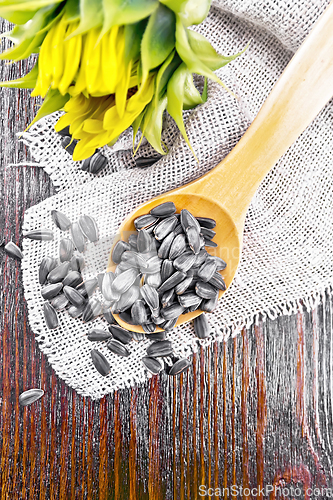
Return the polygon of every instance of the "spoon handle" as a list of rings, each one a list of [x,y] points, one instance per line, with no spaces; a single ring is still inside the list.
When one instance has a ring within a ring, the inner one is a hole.
[[[195,191],[206,195],[218,202],[229,212],[239,230],[243,232],[243,224],[248,206],[260,183],[269,171],[311,122],[333,95],[333,2],[331,2],[290,62],[279,79],[253,122],[240,141],[224,160],[205,176],[192,184]]]

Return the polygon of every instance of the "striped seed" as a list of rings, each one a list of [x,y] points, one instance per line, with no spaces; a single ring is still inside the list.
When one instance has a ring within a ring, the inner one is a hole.
[[[111,336],[110,332],[102,329],[95,328],[88,332],[87,337],[88,335],[88,340],[93,341],[103,341],[108,340],[112,337]]]
[[[187,370],[191,364],[190,360],[187,359],[187,358],[184,358],[177,360],[168,371],[168,375],[173,376],[179,375],[180,374]]]
[[[196,255],[196,259],[194,263],[194,267],[199,267],[204,263],[208,256],[209,255],[205,249],[201,249],[199,253]]]
[[[213,310],[217,307],[218,301],[218,294],[216,294],[216,296],[210,299],[203,299],[200,305],[200,309],[205,312],[213,312]]]
[[[71,222],[66,215],[61,212],[57,210],[51,210],[51,216],[54,223],[60,230],[65,231],[69,229],[71,225]]]
[[[186,238],[184,234],[178,234],[174,239],[170,248],[169,255],[169,259],[172,260],[176,259],[176,258],[186,251]]]
[[[121,260],[122,255],[125,251],[129,251],[132,249],[131,248],[130,244],[125,242],[121,240],[120,240],[114,245],[111,256],[112,260],[115,264],[119,264]]]
[[[150,234],[144,229],[143,229],[138,233],[137,237],[136,244],[138,252],[143,253],[150,251],[150,250],[152,246],[152,238]]]
[[[133,332],[133,340],[137,342],[144,341],[145,339],[146,338],[144,333],[140,332]]]
[[[52,257],[47,256],[42,259],[42,260],[39,267],[39,283],[42,284],[42,285],[46,283],[47,279],[47,277],[52,270],[57,266],[57,260]]]
[[[81,273],[80,273],[77,271],[70,271],[64,279],[63,282],[63,286],[69,286],[74,288],[81,284],[83,280]]]
[[[113,284],[116,278],[113,272],[109,272],[104,274],[102,284],[101,290],[102,294],[105,299],[105,300],[110,301],[118,300],[120,297],[120,292],[115,292],[113,288]]]
[[[164,341],[158,341],[153,343],[148,347],[146,351],[148,355],[149,356],[153,357],[157,357],[170,356],[173,352],[172,345],[171,341],[167,340],[162,340]]]
[[[44,394],[44,391],[41,389],[30,389],[20,394],[19,399],[19,404],[22,406],[27,406],[35,402],[41,398]]]
[[[97,242],[98,240],[98,228],[96,222],[91,216],[87,215],[84,215],[79,217],[78,223],[82,232],[87,239],[91,242]]]
[[[144,279],[145,284],[157,289],[162,283],[161,273],[159,272],[152,274],[146,274],[145,277],[145,281]]]
[[[140,293],[142,297],[152,311],[154,311],[158,310],[159,306],[159,296],[155,288],[147,284],[144,284],[140,289]]]
[[[176,293],[174,288],[173,288],[169,290],[165,292],[164,292],[161,298],[162,307],[164,308],[173,303],[176,298]]]
[[[175,271],[173,264],[171,260],[166,259],[164,260],[163,261],[161,267],[161,276],[162,282],[166,281]]]
[[[62,293],[54,298],[51,302],[51,305],[57,310],[61,310],[65,309],[69,302],[65,295]]]
[[[170,249],[175,237],[175,235],[173,231],[172,231],[164,238],[161,245],[158,250],[158,257],[161,259],[166,259],[168,258]]]
[[[146,323],[142,325],[142,327],[145,333],[149,334],[153,334],[154,333],[156,329],[156,325],[153,323]]]
[[[200,226],[207,228],[212,229],[216,226],[216,222],[214,219],[203,217],[196,217],[196,220],[199,222]]]
[[[208,238],[205,238],[204,236],[204,245],[208,247],[211,247],[216,248],[218,246],[216,242],[213,241]]]
[[[147,229],[153,226],[158,220],[158,218],[149,214],[147,214],[139,217],[134,220],[134,225],[135,227],[138,231],[142,229]]]
[[[200,232],[200,225],[198,221],[196,219],[188,210],[184,209],[180,211],[180,221],[183,228],[183,230],[185,233],[187,228],[193,226],[197,228],[198,232]]]
[[[46,326],[50,329],[54,329],[58,327],[58,319],[57,314],[54,308],[50,303],[46,302],[43,305],[44,319],[45,317]]]
[[[85,299],[81,293],[77,290],[69,286],[64,286],[63,291],[66,297],[69,301],[72,304],[77,307],[81,306],[85,303]]]
[[[213,239],[216,234],[217,233],[213,230],[208,228],[202,227],[201,228],[201,233],[204,237],[205,238],[209,239]]]
[[[54,232],[48,229],[37,229],[27,232],[24,236],[30,239],[40,241],[50,241],[54,239]]]
[[[166,321],[177,318],[184,312],[184,307],[177,303],[173,303],[165,308],[161,309],[161,316],[165,318]]]
[[[117,293],[121,294],[125,292],[132,286],[136,279],[138,275],[138,271],[135,269],[128,269],[118,276],[117,276],[113,282],[112,287],[112,292],[116,294]],[[104,279],[103,282],[104,284]]]
[[[157,217],[164,217],[173,215],[176,211],[175,203],[171,202],[165,202],[156,206],[150,210],[150,214]]]
[[[192,292],[187,292],[183,294],[178,296],[178,300],[181,306],[185,307],[183,308],[188,308],[192,306],[196,306],[196,309],[200,304],[202,300],[201,297]]]
[[[45,301],[46,300],[50,300],[57,296],[60,292],[61,291],[63,286],[62,283],[54,283],[56,284],[51,284],[47,285],[41,290],[41,294]]]
[[[199,233],[196,227],[195,226],[191,226],[187,228],[186,228],[185,232],[188,243],[191,249],[196,256],[199,253],[200,249],[200,238]]]
[[[180,295],[184,293],[189,287],[192,283],[193,282],[193,278],[194,277],[190,276],[186,278],[175,287],[175,293],[178,295]]]
[[[131,310],[131,314],[133,321],[137,324],[141,325],[147,323],[148,319],[148,317],[146,309],[143,301],[142,300],[138,300],[132,305]]]
[[[160,222],[154,227],[154,232],[155,238],[159,241],[163,240],[170,232],[172,232],[178,223],[178,221],[177,217],[173,216],[164,219]]]
[[[201,281],[197,281],[195,288],[196,294],[201,297],[205,299],[209,299],[214,298],[218,295],[218,290],[212,285],[208,283]]]
[[[209,283],[215,287],[221,290],[226,290],[226,285],[222,276],[217,272],[216,271],[210,279],[209,278]]]
[[[186,278],[186,274],[183,272],[177,271],[174,273],[166,280],[160,285],[157,291],[159,292],[163,292],[175,287],[175,286]]]
[[[137,286],[131,286],[127,291],[123,293],[118,301],[118,308],[120,312],[122,312],[130,308],[134,303],[134,302],[140,298],[140,288]]]
[[[166,321],[163,326],[164,330],[166,331],[170,331],[175,327],[178,320],[178,317],[171,319]]]
[[[127,357],[131,354],[130,353],[124,344],[115,339],[112,339],[108,341],[107,346],[108,349],[115,354],[116,354],[123,357]]]
[[[67,311],[69,315],[73,318],[79,318],[83,313],[85,309],[86,305],[87,304],[82,304],[82,305],[78,307],[73,305],[70,305]]]
[[[92,278],[90,279],[85,281],[76,286],[76,289],[86,298],[90,297],[94,292],[98,286],[98,282],[97,278]]]
[[[132,332],[129,331],[123,328],[118,325],[109,325],[109,330],[114,338],[123,344],[127,344],[131,342],[133,338]]]
[[[97,371],[103,376],[107,376],[110,372],[111,368],[109,363],[105,357],[102,353],[95,349],[93,349],[90,354],[91,354],[92,361]]]
[[[160,361],[154,358],[149,356],[146,356],[142,358],[142,361],[145,366],[151,373],[155,375],[159,373],[162,369],[163,367]]]
[[[103,308],[102,313],[103,311],[103,315],[108,324],[113,325],[111,324],[116,324],[116,321],[112,313],[110,308]]]
[[[11,241],[5,245],[4,249],[8,256],[21,260],[23,258],[23,254],[21,250],[16,244]]]
[[[85,237],[80,227],[78,222],[73,222],[75,223],[72,223],[70,231],[71,231],[71,235],[75,246],[80,253],[82,253],[85,249]]]
[[[205,261],[200,267],[197,273],[198,279],[199,277],[202,281],[207,282],[211,279],[216,271],[216,262],[213,258],[209,257]]]
[[[56,283],[61,281],[65,278],[68,273],[70,265],[69,262],[63,262],[63,263],[52,269],[48,275],[47,276],[47,281],[51,283]]]
[[[93,319],[101,313],[102,308],[101,304],[98,299],[91,297],[88,301],[85,306],[83,313],[82,318],[84,322],[87,322]]]
[[[74,249],[74,245],[72,241],[68,238],[63,238],[60,242],[59,250],[59,254],[60,262],[70,261],[73,255]]]
[[[148,332],[146,333],[146,337],[147,339],[155,342],[156,341],[164,341],[166,338],[166,333],[165,331],[161,331],[161,332],[152,333]]]
[[[209,324],[207,318],[205,314],[201,314],[201,315],[195,318],[194,321],[194,329],[196,336],[200,339],[204,339],[208,337],[209,337],[209,329],[210,331]]]
[[[70,261],[70,266],[73,271],[83,272],[82,271],[85,266],[85,262],[83,257],[81,256],[73,256]]]
[[[221,258],[216,256],[213,257],[213,258],[216,262],[217,266],[216,270],[219,271],[224,270],[227,266],[226,262]]]
[[[178,256],[173,262],[174,267],[179,271],[185,273],[192,267],[196,259],[196,255],[192,252],[186,252],[181,255]]]

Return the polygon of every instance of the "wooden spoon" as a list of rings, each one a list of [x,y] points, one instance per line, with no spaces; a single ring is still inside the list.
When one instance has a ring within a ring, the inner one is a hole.
[[[215,241],[218,245],[217,249],[211,249],[210,252],[223,258],[227,263],[227,267],[222,273],[228,288],[231,284],[239,264],[242,246],[244,223],[248,207],[260,183],[275,164],[311,122],[333,95],[333,3],[331,3],[317,22],[311,32],[289,63],[251,125],[234,149],[216,167],[199,179],[179,188],[161,195],[140,206],[125,219],[120,228],[120,236],[123,240],[127,232],[135,230],[133,222],[140,215],[148,213],[154,206],[167,201],[174,201],[178,212],[183,208],[188,209],[194,216],[211,217],[217,221]],[[180,316],[177,326],[201,314],[200,310]],[[142,332],[142,327],[127,324],[115,315],[117,321],[120,325],[133,331]],[[114,266],[110,257],[108,270],[114,270]]]

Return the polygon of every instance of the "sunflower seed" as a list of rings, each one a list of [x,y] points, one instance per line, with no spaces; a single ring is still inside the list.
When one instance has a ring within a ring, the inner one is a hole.
[[[110,301],[118,300],[120,297],[120,293],[117,293],[114,291],[112,286],[116,278],[113,272],[109,272],[104,274],[103,279],[101,290],[102,294],[105,299],[105,300]]]
[[[209,324],[207,318],[205,314],[201,314],[201,315],[195,318],[194,319],[194,329],[196,336],[200,339],[204,339],[208,337],[209,337]]]
[[[102,309],[102,308],[101,304],[98,299],[94,298],[90,298],[86,304],[84,309],[82,318],[84,322],[87,322],[91,320],[95,317],[99,315]]]
[[[51,210],[51,216],[55,225],[61,230],[64,231],[69,229],[71,225],[71,223],[67,216],[61,212],[57,210]]]
[[[173,376],[179,375],[180,374],[187,370],[191,364],[191,363],[187,358],[183,358],[178,360],[173,364],[168,373],[168,375]]]
[[[152,238],[150,234],[144,229],[142,229],[138,234],[136,244],[137,248],[140,253],[148,252],[151,248],[152,244]]]
[[[44,241],[50,241],[54,239],[54,234],[52,230],[41,228],[43,229],[39,229],[33,230],[29,232],[24,235],[26,237],[33,240]]]
[[[167,280],[175,271],[173,264],[171,260],[166,259],[162,262],[161,269],[161,278],[163,282]]]
[[[78,307],[73,305],[70,305],[67,312],[73,318],[79,318],[83,313],[85,309],[86,305],[84,304],[82,304],[82,305]]]
[[[60,241],[59,252],[60,262],[69,261],[70,261],[73,255],[74,250],[74,246],[73,241],[67,238],[65,238]]]
[[[71,137],[71,135],[69,131],[69,126],[68,126],[63,129],[59,131],[58,132],[59,135],[63,137],[67,136],[70,137]]]
[[[148,274],[155,274],[159,272],[160,272],[162,261],[157,255],[154,256],[148,259],[145,271],[144,272]]]
[[[82,277],[82,276],[79,272],[75,271],[70,271],[67,275],[63,281],[63,285],[65,286],[69,286],[74,288],[81,284],[83,280]]]
[[[172,260],[176,259],[176,258],[186,251],[186,238],[184,234],[178,234],[174,239],[170,248],[169,255],[169,259]]]
[[[221,258],[216,256],[213,256],[215,257],[211,257],[216,261],[217,266],[216,270],[219,271],[224,270],[227,266],[226,262]]]
[[[202,281],[207,282],[212,278],[216,270],[216,261],[212,258],[210,257],[206,259],[206,260],[199,269],[197,273],[197,275]]]
[[[130,308],[134,303],[134,302],[140,298],[140,288],[136,286],[131,286],[127,291],[123,293],[118,301],[118,308],[120,312],[122,312]]]
[[[172,232],[178,223],[178,219],[174,216],[172,216],[165,219],[164,219],[155,226],[154,229],[155,238],[159,241],[163,240],[170,232]]]
[[[167,340],[162,340],[164,341],[158,341],[153,343],[148,347],[146,351],[148,355],[148,356],[157,357],[170,356],[173,352],[172,345],[171,341]]]
[[[138,275],[138,271],[135,269],[128,269],[114,279],[112,286],[112,292],[118,293],[121,294],[125,292],[132,286],[136,279]],[[104,279],[103,282],[104,284]]]
[[[85,303],[85,299],[83,295],[77,290],[71,287],[66,285],[65,287],[64,285],[63,291],[69,302],[77,307],[81,306]]]
[[[146,309],[143,301],[141,300],[137,300],[132,306],[131,310],[131,314],[132,318],[136,325],[137,324],[141,325],[148,322],[148,317]]]
[[[127,344],[132,341],[133,337],[131,332],[123,328],[118,325],[109,325],[109,330],[114,338],[123,344]]]
[[[206,250],[205,249],[201,249],[199,253],[196,255],[196,259],[194,263],[194,267],[200,267],[206,260],[208,256],[208,254]]]
[[[169,216],[173,215],[176,211],[175,203],[171,202],[165,202],[163,203],[158,205],[154,207],[150,210],[150,214],[157,217],[162,217]]]
[[[185,232],[188,243],[191,249],[196,256],[199,253],[200,249],[200,241],[199,232],[198,232],[196,227],[195,226],[191,226],[187,228],[186,228]]]
[[[99,273],[97,276],[98,286],[100,290],[101,292],[102,290],[102,286],[105,273]]]
[[[90,157],[84,160],[81,166],[81,170],[88,172],[94,175],[96,175],[99,173],[107,166],[108,162],[107,158],[98,151],[95,153]]]
[[[94,349],[92,350],[91,351],[91,355],[92,361],[97,371],[103,376],[107,376],[110,372],[111,368],[109,363],[105,357],[102,353],[95,349]]]
[[[162,316],[158,315],[160,316],[152,317],[152,318],[155,324],[160,326],[161,325],[166,322],[165,321],[165,320]]]
[[[109,333],[108,331],[101,329],[95,328],[88,332],[88,340],[93,341],[102,341],[109,340],[111,337],[110,331]]]
[[[153,226],[158,220],[158,218],[153,216],[149,214],[147,214],[139,217],[134,220],[134,225],[137,230],[147,229]]]
[[[7,243],[4,248],[5,252],[11,257],[16,258],[20,260],[23,258],[23,254],[21,250],[16,244],[11,241]]]
[[[33,403],[38,400],[44,395],[44,391],[41,389],[30,389],[20,394],[19,399],[19,404],[23,406],[27,406]]]
[[[156,329],[156,325],[153,323],[146,323],[142,325],[143,330],[148,334],[152,334],[154,333]]]
[[[81,256],[73,256],[70,261],[70,266],[73,271],[83,272],[82,271],[85,266],[85,262],[83,257]]]
[[[126,347],[122,343],[115,339],[112,339],[108,341],[107,346],[108,349],[115,354],[119,355],[120,356],[127,357],[131,354],[130,353]]]
[[[126,251],[130,251],[131,249],[131,245],[121,240],[118,240],[114,246],[112,252],[111,256],[112,260],[115,264],[119,264],[121,260],[122,254]]]
[[[175,293],[178,295],[180,295],[184,293],[189,287],[192,283],[193,281],[193,277],[191,276],[186,277],[184,280],[175,287]]]
[[[194,252],[186,252],[181,255],[178,256],[173,262],[174,267],[179,271],[185,273],[192,267],[196,259],[196,256],[192,253]]]
[[[71,224],[71,235],[75,246],[80,253],[82,253],[85,249],[85,237],[77,221]]]
[[[158,257],[161,259],[167,259],[169,254],[170,249],[175,237],[175,235],[173,231],[167,235],[163,240],[161,245],[158,250]]]
[[[48,274],[57,266],[57,260],[51,257],[47,256],[42,259],[42,260],[39,267],[39,282],[40,284],[44,284],[46,283]]]
[[[196,217],[196,219],[199,223],[201,227],[212,229],[216,226],[216,222],[214,219],[203,217]]]
[[[120,262],[120,264],[118,264],[114,272],[115,277],[119,276],[120,274],[126,270],[131,269],[137,265],[133,266],[131,263],[127,262]]]
[[[98,282],[97,278],[92,278],[90,279],[85,281],[76,286],[76,289],[86,298],[90,297],[94,292],[98,286]]]
[[[166,332],[164,331],[159,331],[161,332],[150,333],[147,332],[145,337],[149,340],[154,341],[164,341],[166,338]]]
[[[151,310],[154,311],[158,310],[159,306],[159,296],[155,288],[154,288],[147,284],[144,284],[140,289],[140,293],[142,297],[145,301]]]
[[[65,151],[67,151],[72,156],[77,143],[77,140],[72,139],[72,137],[70,136],[64,136],[61,141],[61,145]]]
[[[130,247],[134,248],[134,251],[137,251],[138,249],[137,245],[138,233],[134,233],[136,234],[131,234],[128,239],[128,243],[130,246]],[[128,248],[129,251],[132,248]],[[145,232],[147,231],[143,230],[141,231],[145,231]]]
[[[214,247],[214,248],[218,246],[216,242],[212,241],[209,239],[204,237],[204,245],[210,247]]]
[[[60,291],[61,291],[63,286],[62,283],[57,283],[55,284],[51,284],[47,285],[41,290],[41,294],[45,301],[46,300],[50,300],[57,296]]]
[[[161,284],[162,282],[161,274],[158,272],[159,273],[149,274],[145,275],[145,281],[144,279],[145,284],[157,289]]]
[[[175,289],[173,288],[169,290],[165,292],[164,292],[161,298],[162,307],[164,308],[173,303],[176,297]]]
[[[180,235],[178,234],[183,234],[183,229],[181,224],[179,222],[173,231],[175,236]]]
[[[177,318],[184,312],[184,307],[179,304],[175,303],[174,303],[165,308],[161,309],[161,316],[165,318],[166,321]]]
[[[200,231],[203,236],[208,239],[213,239],[216,234],[216,232],[211,229],[203,227],[202,226]]]
[[[159,373],[163,368],[163,367],[160,361],[154,358],[149,356],[146,356],[142,358],[142,361],[145,366],[151,373],[155,375]]]
[[[161,284],[157,291],[159,292],[163,292],[175,287],[175,286],[186,278],[186,274],[183,272],[177,271],[171,275],[168,279]]]
[[[63,263],[52,269],[47,276],[47,280],[51,283],[56,283],[61,281],[65,278],[68,273],[70,265],[69,262],[63,262]]]
[[[103,308],[102,313],[103,311],[103,315],[108,324],[116,324],[116,321],[110,309],[111,308]]]
[[[200,281],[197,281],[195,288],[196,294],[201,297],[205,299],[209,299],[214,298],[217,294],[218,296],[218,290],[212,285],[208,283]]]
[[[188,210],[184,209],[180,211],[180,221],[184,231],[185,233],[187,228],[192,226],[196,227],[198,232],[200,233],[200,225],[198,221],[196,219]]]
[[[145,340],[146,337],[145,337],[144,333],[140,332],[133,332],[133,340],[139,342]]]
[[[50,303],[46,302],[43,305],[44,319],[45,317],[46,326],[50,329],[54,329],[58,327],[58,319],[57,314],[54,308]]]
[[[208,280],[210,284],[219,289],[224,291],[225,289],[226,291],[226,285],[222,276],[217,272],[215,272],[212,277]]]
[[[91,242],[97,242],[98,240],[98,230],[96,222],[91,216],[87,215],[82,215],[84,216],[79,217],[78,223],[82,232],[87,239]]]
[[[65,309],[69,302],[65,295],[62,293],[54,298],[51,302],[51,305],[57,310],[61,310]]]
[[[201,304],[200,305],[200,309],[205,312],[213,312],[213,310],[217,307],[218,301],[218,294],[216,294],[216,296],[210,299],[208,299],[202,300]]]
[[[188,292],[178,296],[178,300],[181,306],[185,308],[187,308],[195,305],[197,307],[199,306],[202,300],[200,296],[199,298],[195,293],[191,292]]]
[[[166,331],[170,331],[175,327],[178,320],[178,317],[171,319],[166,321],[163,326],[164,330]]]

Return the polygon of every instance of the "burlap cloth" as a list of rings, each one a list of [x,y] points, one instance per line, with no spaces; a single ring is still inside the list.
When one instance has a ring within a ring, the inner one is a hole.
[[[112,240],[122,220],[138,205],[154,196],[198,178],[215,166],[236,144],[249,125],[293,54],[329,2],[321,0],[299,0],[292,2],[269,0],[253,2],[241,0],[219,0],[214,2],[207,20],[196,29],[205,35],[221,53],[230,54],[240,50],[251,40],[250,48],[239,58],[219,71],[218,75],[241,99],[235,100],[216,84],[209,83],[209,97],[207,103],[187,113],[187,133],[199,159],[198,165],[170,119],[166,119],[164,138],[170,149],[169,154],[148,169],[135,168],[131,150],[108,151],[109,167],[96,178],[82,171],[59,146],[60,139],[51,129],[56,117],[43,120],[24,135],[24,141],[30,145],[33,157],[49,173],[59,193],[25,212],[24,230],[53,226],[49,210],[58,209],[74,221],[82,214],[90,214],[97,220],[100,231],[100,242],[89,245],[85,253],[86,267],[83,277],[90,278],[105,269]],[[309,308],[313,307],[331,287],[333,280],[333,162],[332,105],[330,102],[272,170],[258,189],[247,214],[242,258],[236,278],[214,313],[210,314],[211,340],[221,340],[238,333],[242,327],[251,325],[259,314],[271,317],[296,312],[301,302]],[[130,343],[131,355],[125,359],[115,356],[104,345],[98,346],[113,366],[108,377],[101,377],[92,365],[90,354],[92,343],[87,340],[87,333],[92,326],[106,327],[105,319],[99,318],[87,325],[78,319],[71,319],[66,312],[59,313],[60,325],[57,330],[47,330],[43,316],[38,273],[38,267],[43,255],[58,255],[59,241],[64,235],[55,228],[55,240],[51,242],[36,242],[25,239],[23,244],[24,258],[22,263],[25,295],[28,305],[30,323],[42,351],[46,354],[56,373],[81,394],[97,399],[114,390],[144,381],[149,375],[144,368],[141,360],[149,341]],[[174,343],[176,353],[190,355],[198,346],[191,323],[173,330],[168,336]],[[146,144],[141,147],[140,155],[151,155],[151,148]],[[124,136],[119,146],[129,148],[129,138]]]

